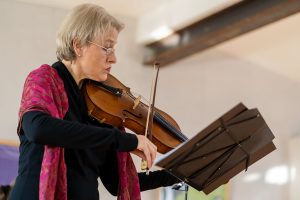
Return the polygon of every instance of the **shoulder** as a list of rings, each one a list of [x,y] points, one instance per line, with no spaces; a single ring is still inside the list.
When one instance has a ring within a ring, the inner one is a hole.
[[[47,85],[53,83],[59,84],[63,84],[63,82],[60,77],[56,69],[51,66],[47,64],[44,64],[42,65],[30,72],[26,79],[26,82],[29,82],[42,83]]]
[[[34,70],[29,73],[29,77],[32,76],[49,76],[53,77],[58,76],[57,70],[55,69],[51,66],[47,64],[44,64],[42,65],[36,69]]]

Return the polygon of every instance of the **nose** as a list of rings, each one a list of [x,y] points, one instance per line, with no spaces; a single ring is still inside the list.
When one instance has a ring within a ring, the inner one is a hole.
[[[115,52],[111,53],[111,54],[107,56],[107,61],[112,64],[115,64],[117,62],[117,58],[116,57]]]

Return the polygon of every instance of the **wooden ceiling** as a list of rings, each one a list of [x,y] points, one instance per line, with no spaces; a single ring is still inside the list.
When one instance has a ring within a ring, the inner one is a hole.
[[[159,62],[161,66],[167,65],[191,55],[199,52],[228,40],[234,38],[251,31],[296,13],[300,11],[300,0],[246,0],[232,6],[202,20],[180,30],[165,38],[150,44],[146,45],[144,56],[144,65],[151,65],[155,62]]]

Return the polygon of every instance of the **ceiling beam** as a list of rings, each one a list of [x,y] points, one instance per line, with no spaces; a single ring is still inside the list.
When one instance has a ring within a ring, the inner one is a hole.
[[[193,54],[204,50],[253,30],[281,19],[296,13],[300,11],[300,0],[246,0],[239,3],[217,13],[191,25],[180,30],[165,38],[145,46],[144,61],[144,65],[151,65],[155,62],[159,62],[161,66],[167,65]]]

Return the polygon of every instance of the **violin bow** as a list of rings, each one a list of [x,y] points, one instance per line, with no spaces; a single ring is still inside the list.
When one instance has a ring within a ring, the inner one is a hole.
[[[160,64],[157,62],[156,61],[153,65],[154,78],[153,78],[151,90],[150,104],[148,110],[146,125],[145,131],[145,135],[151,142],[152,138],[152,130],[154,111],[155,97],[157,85],[158,76],[159,72]],[[141,170],[146,170],[148,174],[148,171],[147,162],[144,160],[142,160],[141,166]]]

